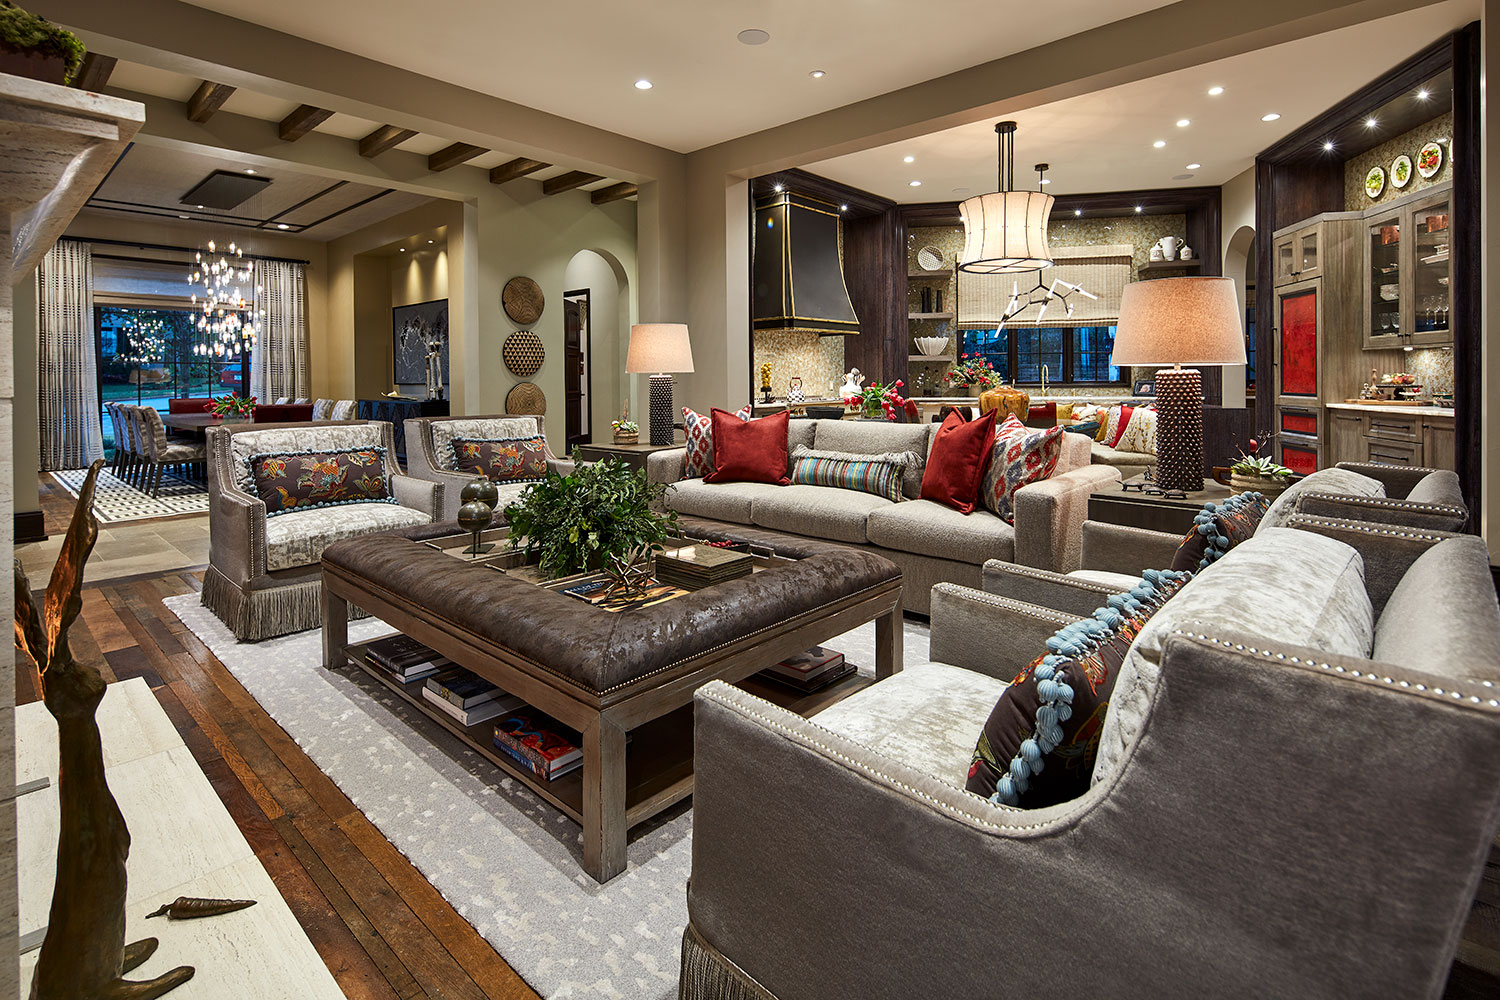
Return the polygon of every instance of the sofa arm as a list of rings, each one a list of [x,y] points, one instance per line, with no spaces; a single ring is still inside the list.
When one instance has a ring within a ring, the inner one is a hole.
[[[684,479],[686,451],[685,447],[650,453],[647,456],[647,477],[649,482],[655,484],[671,484]]]
[[[1388,497],[1405,498],[1416,485],[1429,474],[1437,470],[1431,468],[1380,463],[1358,462],[1340,462],[1335,466],[1378,480],[1384,487]]]
[[[997,560],[988,560],[983,567],[983,590],[992,595],[1074,616],[1086,617],[1105,604],[1109,597],[1122,592],[1119,588],[1079,578]]]
[[[1288,521],[1287,527],[1316,532],[1349,544],[1359,552],[1364,562],[1365,584],[1377,621],[1392,592],[1415,560],[1430,548],[1445,539],[1462,536],[1450,532],[1430,531],[1373,522],[1314,517],[1306,514],[1294,514]]]
[[[1120,483],[1120,472],[1111,466],[1090,465],[1020,488],[1014,495],[1015,562],[1057,572],[1066,572],[1080,568],[1080,527],[1087,518],[1089,495]]]
[[[1419,529],[1452,532],[1460,531],[1468,519],[1468,511],[1462,507],[1443,504],[1432,504],[1392,498],[1381,498],[1306,492],[1296,497],[1295,512],[1317,517],[1357,521],[1371,521]]]
[[[1081,569],[1138,574],[1147,569],[1168,569],[1183,539],[1183,535],[1103,522],[1087,521],[1081,527]]]
[[[416,510],[428,515],[435,521],[443,519],[445,486],[442,482],[401,475],[393,475],[391,479],[393,495],[401,506]]]
[[[549,455],[547,461],[548,471],[565,477],[570,475],[576,470],[576,464],[574,460],[570,458],[560,458]]]
[[[1012,678],[1045,651],[1044,641],[1063,626],[1078,620],[1079,616],[998,596],[951,583],[939,583],[932,588],[930,609],[931,639],[929,656],[933,660],[1007,680]],[[1087,609],[1091,612],[1102,602],[1096,602]]]
[[[237,490],[217,489],[210,492],[210,563],[225,577],[235,584],[243,586],[267,572],[266,509],[264,502]]]

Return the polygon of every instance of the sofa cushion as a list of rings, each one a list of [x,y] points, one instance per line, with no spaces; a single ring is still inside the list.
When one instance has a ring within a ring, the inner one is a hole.
[[[684,478],[703,478],[714,471],[714,452],[711,415],[700,414],[688,407],[682,407],[685,441]],[[746,404],[733,415],[739,419],[747,421],[751,419],[753,412],[752,404]]]
[[[866,520],[872,512],[897,506],[887,499],[837,488],[808,485],[793,485],[778,488],[772,487],[769,492],[756,495],[751,501],[751,519],[753,524],[779,531],[842,542],[863,544],[867,541]]]
[[[483,438],[454,437],[451,443],[452,467],[455,471],[484,476],[494,482],[536,482],[546,477],[548,453],[545,440],[540,434],[521,437]]]
[[[791,483],[834,487],[873,494],[895,502],[902,500],[902,481],[907,467],[915,456],[911,453],[860,454],[814,450],[799,445],[792,455]]]
[[[465,438],[473,440],[489,440],[509,438],[526,438],[536,436],[539,432],[536,418],[531,416],[511,416],[434,420],[428,424],[434,456],[443,471],[457,471],[452,443],[455,438]]]
[[[1291,528],[1265,528],[1264,524],[1255,536],[1203,570],[1155,615],[1133,643],[1122,668],[1111,707],[1102,730],[1094,779],[1097,783],[1115,772],[1145,724],[1160,676],[1162,651],[1166,638],[1181,627],[1211,633],[1231,630],[1265,637],[1269,643],[1303,646],[1338,655],[1369,657],[1374,633],[1373,609],[1365,588],[1363,560],[1354,548],[1335,539]]]
[[[1156,456],[1157,423],[1157,413],[1153,407],[1134,407],[1128,423],[1113,446],[1119,451]]]
[[[1054,425],[1042,431],[1026,427],[1011,414],[996,431],[992,457],[979,495],[984,507],[1008,521],[1013,521],[1013,495],[1022,486],[1050,478],[1056,470],[1061,455],[1063,429]]]
[[[732,482],[760,482],[785,485],[790,481],[786,471],[788,463],[787,444],[788,411],[783,411],[760,418],[747,420],[715,407],[712,411],[714,469],[703,478],[709,483]]]
[[[1393,590],[1376,625],[1373,658],[1456,680],[1488,679],[1500,662],[1500,606],[1496,603],[1486,544],[1478,536],[1460,536],[1442,541],[1417,557]]]
[[[1127,590],[1112,597],[1090,617],[1065,625],[1046,641],[1046,647],[1012,682],[994,706],[982,728],[968,768],[966,789],[999,804],[1037,808],[1070,800],[1088,791],[1099,733],[1121,665],[1134,638],[1154,614],[1192,575],[1170,571],[1149,570]]]
[[[266,520],[267,568],[269,572],[317,563],[326,547],[336,541],[394,529],[429,523],[432,517],[419,511],[393,504],[361,503],[327,508],[294,511]]]
[[[931,431],[931,424],[842,420],[818,422],[811,447],[821,451],[840,452],[855,454],[912,453],[916,459],[908,464],[903,480],[903,495],[911,500],[919,497]]]
[[[327,426],[283,427],[241,431],[230,436],[230,459],[236,471],[239,488],[255,496],[255,485],[249,462],[252,455],[263,454],[294,453],[314,451],[331,452],[370,447],[385,447],[385,426],[377,423],[355,423],[342,426]],[[387,464],[386,475],[392,471]]]
[[[1346,469],[1330,468],[1313,472],[1289,487],[1274,500],[1261,522],[1262,529],[1285,527],[1295,510],[1298,496],[1308,492],[1367,497],[1385,497],[1384,486],[1380,481]]]
[[[249,460],[256,494],[265,505],[267,517],[280,516],[293,511],[361,503],[397,503],[389,490],[385,473],[385,449],[380,446],[332,452],[297,452],[252,455]]]
[[[783,487],[762,483],[731,483],[711,484],[699,479],[685,479],[668,486],[665,497],[666,506],[679,513],[715,520],[747,525],[751,523],[751,503],[758,497],[779,493]]]
[[[1148,454],[1119,451],[1095,440],[1090,447],[1090,458],[1091,464],[1101,464],[1115,466],[1147,466],[1155,463],[1157,457]]]
[[[935,435],[922,481],[921,498],[945,504],[965,514],[972,512],[976,506],[983,479],[991,459],[994,442],[996,410],[969,422],[956,412],[950,412]]]
[[[813,717],[816,724],[960,788],[974,747],[974,733],[1003,692],[1007,683],[988,675],[941,663],[928,663],[909,667],[844,699]]]
[[[914,500],[871,511],[864,531],[869,542],[886,548],[979,566],[989,559],[1014,560],[1015,528],[997,516],[982,510],[966,515],[945,505],[926,500]]]
[[[1232,496],[1221,503],[1207,502],[1195,517],[1193,528],[1188,531],[1173,558],[1169,568],[1196,572],[1220,558],[1235,546],[1253,536],[1271,502],[1261,493],[1249,492]]]

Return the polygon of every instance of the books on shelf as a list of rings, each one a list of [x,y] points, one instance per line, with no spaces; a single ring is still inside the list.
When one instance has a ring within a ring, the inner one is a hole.
[[[803,692],[817,691],[856,672],[855,665],[846,662],[842,653],[815,646],[760,672],[760,676]]]
[[[701,543],[663,551],[655,557],[655,576],[660,582],[695,590],[753,573],[754,557],[748,552]]]
[[[423,698],[467,727],[494,719],[504,714],[525,706],[522,700],[512,695],[480,702],[468,708],[459,707],[430,687],[431,677],[421,691]]]
[[[468,709],[484,702],[500,699],[505,693],[499,687],[464,668],[455,666],[426,679],[426,687],[460,709]]]
[[[551,780],[582,766],[581,734],[543,713],[528,706],[505,714],[494,726],[493,744],[524,768],[546,780]]]
[[[438,655],[431,648],[412,638],[403,634],[396,634],[369,642],[365,648],[367,656],[376,664],[394,672],[399,672],[417,664],[435,659]]]

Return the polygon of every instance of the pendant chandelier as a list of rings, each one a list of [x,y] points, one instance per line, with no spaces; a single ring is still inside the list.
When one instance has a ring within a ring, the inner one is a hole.
[[[209,241],[207,257],[201,251],[196,254],[196,267],[189,280],[195,287],[192,301],[198,313],[195,326],[205,339],[194,346],[194,353],[203,357],[234,358],[253,347],[258,339],[260,314],[244,293],[252,279],[253,265],[243,260],[243,250],[234,243],[229,243],[224,254],[219,253],[214,241]]]
[[[1040,191],[1013,191],[1014,136],[1017,126],[1014,121],[1001,121],[994,126],[998,139],[998,191],[966,199],[959,207],[966,236],[964,248],[958,263],[959,270],[976,274],[1016,273],[1049,267],[1053,262],[1047,239],[1048,218],[1055,198]]]

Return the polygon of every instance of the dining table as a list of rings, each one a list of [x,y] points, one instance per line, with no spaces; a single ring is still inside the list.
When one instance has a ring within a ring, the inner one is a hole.
[[[203,434],[209,426],[232,425],[251,423],[250,417],[217,417],[206,412],[189,412],[185,413],[161,413],[161,421],[166,428],[197,434]]]

